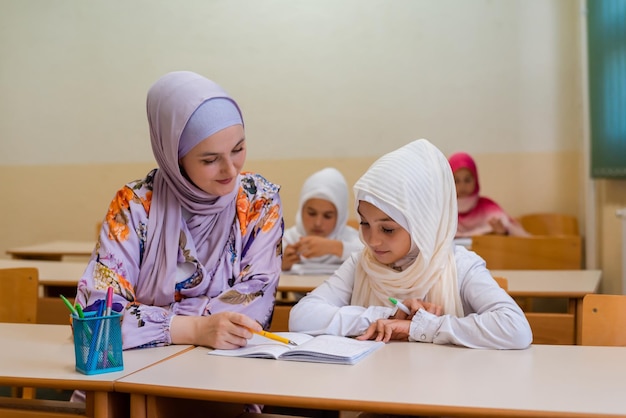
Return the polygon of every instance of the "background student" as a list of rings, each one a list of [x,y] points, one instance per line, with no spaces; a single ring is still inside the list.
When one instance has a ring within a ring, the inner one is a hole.
[[[304,183],[301,190],[295,225],[285,231],[283,238],[283,253],[282,270],[290,270],[295,273],[332,273],[350,254],[363,248],[356,229],[347,225],[348,215],[348,187],[344,176],[335,168],[327,167],[311,175]]]
[[[524,230],[520,223],[505,213],[503,209],[492,200],[479,194],[480,190],[477,169],[474,159],[468,154],[463,152],[458,152],[450,156],[448,160],[453,172],[458,202],[458,223],[456,237],[469,237],[477,235],[491,234],[521,236],[531,235]]]
[[[510,296],[497,285],[480,257],[460,246],[452,245],[457,221],[455,185],[449,165],[444,155],[428,141],[422,139],[410,143],[382,157],[373,164],[354,186],[357,210],[361,220],[360,233],[366,248],[354,254],[325,282],[298,302],[291,311],[289,325],[291,331],[319,334],[355,336],[359,339],[397,340],[452,344],[475,348],[520,349],[528,347],[532,340],[532,332],[523,312]],[[391,304],[389,296],[401,301],[408,307],[409,314]]]

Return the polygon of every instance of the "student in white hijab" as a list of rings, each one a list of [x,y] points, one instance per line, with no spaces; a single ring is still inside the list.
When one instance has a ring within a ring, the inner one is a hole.
[[[359,238],[358,231],[347,224],[348,216],[348,187],[344,176],[335,168],[327,167],[311,175],[304,183],[301,189],[299,204],[295,225],[285,231],[283,237],[283,253],[282,270],[298,274],[331,273],[354,252],[362,250],[363,245]]]
[[[289,325],[291,331],[313,334],[331,334],[383,341],[398,340],[450,344],[474,348],[521,349],[528,347],[532,340],[532,333],[526,317],[518,305],[493,279],[481,257],[453,243],[457,225],[457,203],[454,179],[447,159],[437,148],[425,139],[412,142],[378,159],[354,185],[357,211],[361,219],[360,235],[365,247],[363,251],[354,254],[325,282],[298,302],[291,311]],[[390,302],[389,297],[402,301],[410,313],[405,313]]]

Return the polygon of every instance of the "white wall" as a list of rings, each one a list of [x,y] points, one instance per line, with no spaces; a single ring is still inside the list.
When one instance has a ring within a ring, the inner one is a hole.
[[[244,110],[251,160],[377,156],[415,138],[428,137],[446,153],[462,149],[474,153],[548,152],[582,149],[577,2],[570,0],[281,0],[0,0],[0,165],[23,165],[152,162],[145,115],[145,92],[158,77],[171,70],[190,69],[215,79],[237,99]]]

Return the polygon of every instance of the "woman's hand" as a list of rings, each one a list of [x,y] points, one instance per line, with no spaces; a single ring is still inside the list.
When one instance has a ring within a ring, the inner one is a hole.
[[[173,344],[189,344],[202,346],[219,349],[232,349],[245,346],[247,342],[253,335],[252,331],[258,331],[262,330],[261,325],[257,322],[244,314],[233,312],[223,312],[207,316],[184,316],[176,315],[172,320],[170,328],[171,339]]]

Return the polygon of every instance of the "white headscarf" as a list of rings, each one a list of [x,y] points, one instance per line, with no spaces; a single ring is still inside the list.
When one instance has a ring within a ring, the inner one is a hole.
[[[443,306],[444,313],[462,317],[463,311],[458,285],[453,241],[457,226],[457,205],[455,185],[451,169],[446,157],[433,145],[423,138],[412,142],[378,159],[357,182],[354,187],[357,208],[360,198],[371,202],[380,201],[384,206],[391,207],[405,218],[398,223],[407,225],[412,242],[420,251],[413,263],[399,271],[377,262],[367,246],[362,252],[356,270],[352,304],[363,306],[387,306],[389,296],[399,299],[412,298],[428,301]],[[394,213],[386,213],[393,218]]]
[[[308,200],[316,198],[329,201],[335,206],[337,213],[337,221],[335,227],[331,233],[325,238],[339,240],[345,240],[344,233],[347,227],[348,211],[348,187],[345,179],[341,172],[336,169],[331,167],[327,167],[311,175],[304,183],[301,189],[298,210],[296,214],[295,228],[290,228],[285,231],[285,241],[291,243],[297,242],[302,237],[307,235],[302,219],[302,208]],[[334,262],[338,263],[342,260],[335,256],[326,256],[311,258],[317,263]]]

